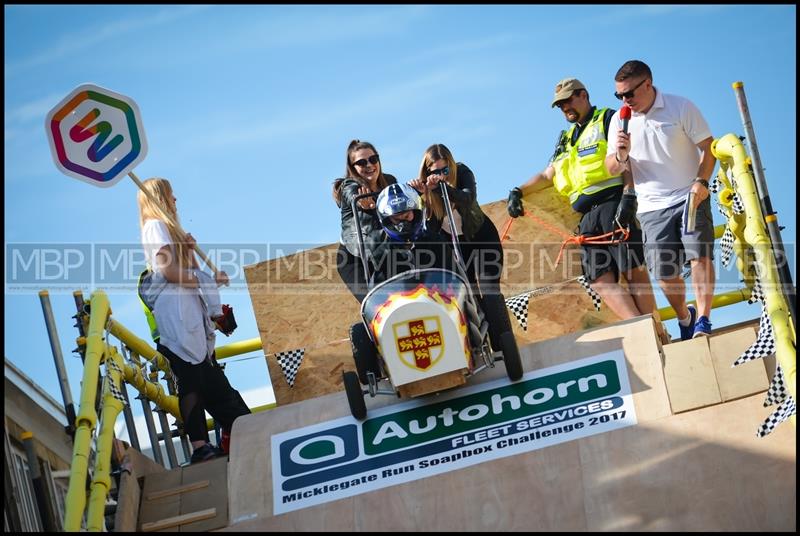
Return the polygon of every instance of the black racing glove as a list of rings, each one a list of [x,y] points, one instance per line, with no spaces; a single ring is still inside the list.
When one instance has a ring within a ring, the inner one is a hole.
[[[619,224],[624,227],[629,226],[634,220],[637,210],[638,205],[637,200],[636,193],[631,190],[624,191],[616,212],[615,218]]]
[[[508,212],[511,217],[516,218],[523,215],[524,211],[522,200],[522,192],[520,188],[516,187],[510,191],[508,198],[507,204],[507,208]]]

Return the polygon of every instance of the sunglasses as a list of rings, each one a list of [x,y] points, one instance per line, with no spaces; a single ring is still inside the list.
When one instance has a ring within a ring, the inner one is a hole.
[[[369,163],[375,165],[379,162],[379,155],[375,154],[365,159],[361,159],[352,163],[353,166],[357,166],[362,167],[366,166],[368,162]]]
[[[641,81],[634,87],[630,90],[623,93],[614,92],[614,96],[618,99],[621,100],[624,98],[630,99],[634,97],[635,91],[648,79],[646,78]]]
[[[449,166],[445,166],[445,167],[438,169],[430,169],[429,171],[429,175],[434,175],[439,174],[447,176],[449,175]]]

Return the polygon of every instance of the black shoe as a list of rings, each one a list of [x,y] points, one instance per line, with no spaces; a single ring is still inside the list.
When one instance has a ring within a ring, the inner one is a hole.
[[[211,460],[220,456],[220,451],[214,446],[209,443],[207,443],[202,446],[194,450],[190,462],[192,464],[205,462]]]

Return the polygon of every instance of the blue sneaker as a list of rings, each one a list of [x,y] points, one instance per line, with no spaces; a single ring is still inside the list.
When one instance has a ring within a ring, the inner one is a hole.
[[[690,322],[688,326],[683,326],[679,321],[679,326],[681,338],[682,341],[688,340],[693,338],[695,331],[695,325],[697,317],[697,312],[696,307],[692,304],[688,304],[687,307],[689,311],[690,317]]]
[[[707,316],[700,316],[697,320],[694,329],[693,338],[704,336],[708,337],[711,333],[711,323]]]

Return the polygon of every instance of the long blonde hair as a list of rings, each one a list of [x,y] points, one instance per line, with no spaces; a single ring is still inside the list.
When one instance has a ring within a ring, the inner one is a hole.
[[[172,222],[179,224],[179,218],[173,207],[173,190],[168,180],[163,178],[150,178],[142,182],[144,188],[150,196],[146,195],[140,188],[137,194],[137,199],[139,208],[140,230],[144,227],[146,220],[153,219],[161,221],[166,225],[176,249],[178,263],[181,268],[188,268],[192,266],[191,258],[192,252],[185,242],[185,237]],[[156,202],[151,201],[151,196]]]
[[[432,164],[441,159],[445,160],[449,169],[449,173],[445,179],[447,184],[455,188],[457,184],[457,165],[449,149],[444,144],[434,144],[427,149],[422,160],[418,178],[424,182],[427,178],[429,169]],[[429,207],[429,218],[434,218],[439,221],[442,221],[446,213],[442,197],[440,192],[438,190],[426,193],[426,206]]]

